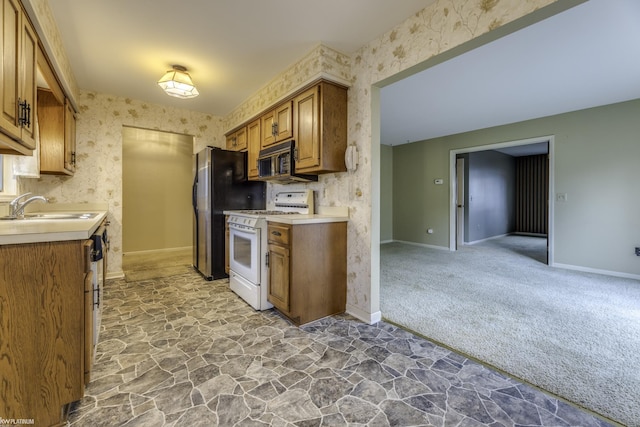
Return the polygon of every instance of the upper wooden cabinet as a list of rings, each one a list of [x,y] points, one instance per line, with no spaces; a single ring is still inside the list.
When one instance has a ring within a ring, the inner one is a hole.
[[[51,90],[38,88],[38,113],[40,144],[40,170],[41,174],[73,175],[75,171],[75,117],[73,109],[67,99],[60,102]]]
[[[236,131],[231,134],[227,135],[226,140],[226,149],[234,151],[247,151],[247,131],[246,127],[242,127]]]
[[[76,168],[76,114],[68,98],[65,98],[65,111],[64,118],[65,122],[64,141],[65,152],[64,161],[64,170],[69,172],[74,173]]]
[[[65,175],[74,175],[76,167],[76,119],[75,112],[71,103],[64,93],[43,51],[39,48],[38,55],[38,68],[47,87],[39,87],[37,91],[38,117],[40,144],[40,172],[44,174]]]
[[[292,101],[290,100],[281,104],[272,110],[262,115],[261,119],[262,133],[261,150],[276,143],[293,137]]]
[[[0,43],[2,62],[0,69],[0,153],[30,155],[35,147],[34,131],[35,127],[36,105],[35,99],[36,93],[36,80],[37,76],[36,65],[38,46],[37,36],[18,0],[0,0],[2,5],[0,9],[2,28],[2,36]]]
[[[293,101],[293,113],[296,154],[295,173],[322,173],[346,171],[344,157],[347,144],[347,89],[327,82],[323,82],[297,95]]]
[[[257,119],[247,125],[247,143],[248,147],[247,162],[248,180],[254,180],[258,179],[258,155],[260,150],[261,138],[261,119]]]

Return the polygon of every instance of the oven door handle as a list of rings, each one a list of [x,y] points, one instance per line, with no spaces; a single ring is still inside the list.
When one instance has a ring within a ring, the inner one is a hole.
[[[258,230],[254,228],[240,226],[233,224],[229,224],[229,231],[233,230],[240,233],[255,235],[255,233],[256,235]]]

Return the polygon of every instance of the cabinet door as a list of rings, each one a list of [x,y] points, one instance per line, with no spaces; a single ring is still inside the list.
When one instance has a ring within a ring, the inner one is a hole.
[[[226,141],[226,149],[234,151],[246,151],[247,147],[247,138],[246,127],[245,127],[227,136]]]
[[[293,102],[294,106],[294,119],[297,128],[296,137],[296,170],[312,168],[316,167],[320,165],[320,142],[319,109],[320,87],[318,86],[304,92],[295,98]]]
[[[261,146],[261,150],[275,143],[276,139],[274,132],[275,124],[275,109],[261,116],[261,127],[262,133]]]
[[[20,89],[19,85],[20,73],[20,61],[21,15],[21,7],[18,0],[2,0],[2,6],[0,12],[2,15],[2,36],[1,40],[2,56],[2,64],[0,68],[0,100],[2,104],[0,118],[0,127],[5,133],[14,138],[19,138],[20,134],[20,128],[18,118],[18,100],[20,97]]]
[[[293,137],[292,101],[289,101],[276,108],[275,112],[276,130],[275,138],[277,142],[283,141],[289,139]]]
[[[288,101],[265,114],[261,117],[262,135],[261,149],[293,137],[292,101]]]
[[[268,244],[269,260],[269,272],[268,299],[274,306],[288,314],[290,307],[290,291],[289,274],[290,270],[289,259],[289,248],[277,245]]]
[[[23,113],[25,120],[21,127],[21,131],[20,138],[24,146],[30,149],[35,149],[35,141],[34,134],[35,126],[36,106],[37,64],[38,42],[36,34],[28,19],[23,15],[21,26],[21,55],[20,66],[21,70],[20,81],[21,85],[20,90],[20,102],[25,103],[28,107]]]
[[[248,179],[250,180],[258,178],[258,168],[257,164],[258,160],[258,155],[260,150],[261,132],[261,120],[257,119],[247,126],[247,142],[248,152],[247,159]]]
[[[64,149],[65,150],[64,157],[64,168],[71,173],[75,172],[76,162],[76,121],[75,112],[71,104],[68,99],[65,99],[65,112]]]

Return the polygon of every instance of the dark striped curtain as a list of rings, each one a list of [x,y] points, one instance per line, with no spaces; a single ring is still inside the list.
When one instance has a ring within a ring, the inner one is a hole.
[[[539,234],[548,234],[548,155],[542,155],[516,157],[516,232]]]

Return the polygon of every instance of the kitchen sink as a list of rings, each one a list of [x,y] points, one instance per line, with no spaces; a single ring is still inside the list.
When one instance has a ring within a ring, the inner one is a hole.
[[[96,213],[33,213],[31,214],[25,214],[24,217],[18,217],[6,216],[0,217],[0,220],[15,220],[19,221],[26,220],[68,220],[89,219],[94,218],[100,214]]]

